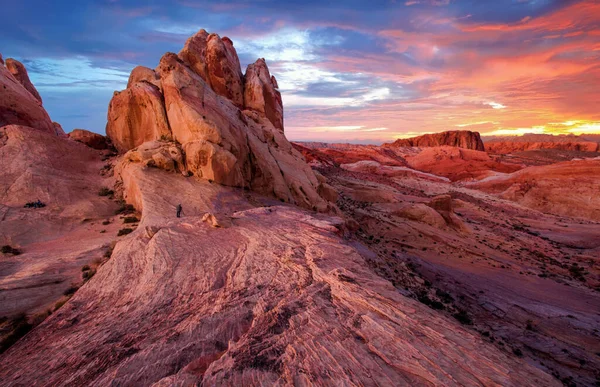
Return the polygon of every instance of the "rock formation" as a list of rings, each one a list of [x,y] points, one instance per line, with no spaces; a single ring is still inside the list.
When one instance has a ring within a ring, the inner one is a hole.
[[[448,131],[446,132],[435,133],[406,139],[400,139],[390,144],[386,144],[383,146],[394,147],[425,147],[450,146],[481,151],[484,151],[484,145],[478,132],[464,131]]]
[[[120,152],[125,152],[147,141],[157,140],[163,138],[170,138],[171,134],[166,116],[163,97],[158,87],[146,81],[142,80],[133,84],[122,92],[115,92],[108,109],[106,132],[114,145]]]
[[[42,104],[42,99],[38,92],[30,80],[27,71],[22,63],[12,58],[8,58],[5,63],[6,66],[9,71],[21,84],[24,88],[28,91]]]
[[[277,129],[284,130],[283,123],[283,109],[281,97],[275,77],[271,76],[265,61],[262,57],[253,64],[248,65],[245,76],[244,95],[244,104],[246,108],[255,110],[265,115]]]
[[[487,152],[495,154],[508,154],[512,153],[532,150],[549,149],[585,152],[600,152],[600,144],[595,142],[531,142],[521,141],[523,142],[511,141],[506,142],[498,141],[496,142],[485,143],[485,148]]]
[[[558,215],[576,217],[600,221],[600,178],[600,159],[595,159],[569,161],[543,166],[528,167],[512,174],[492,176],[468,186],[487,192],[496,193],[501,197],[521,204],[530,208]]]
[[[406,156],[406,161],[411,168],[441,176],[446,177],[453,181],[476,179],[487,177],[495,172],[508,173],[520,170],[522,166],[505,164],[491,159],[487,153],[473,150],[446,146],[441,147],[432,147],[423,149],[419,154]]]
[[[59,132],[42,106],[38,93],[29,80],[27,73],[22,64],[10,58],[6,60],[6,66],[0,63],[0,127],[13,124],[31,127],[56,135],[64,135],[64,132]],[[19,77],[17,79],[13,73]]]
[[[67,135],[69,138],[75,141],[80,142],[94,149],[101,150],[107,149],[108,145],[106,137],[99,134],[82,129],[75,129]]]
[[[195,176],[229,186],[249,188],[258,192],[269,193],[284,201],[319,210],[327,210],[327,201],[320,196],[319,191],[330,199],[334,197],[330,189],[322,188],[300,153],[293,148],[283,134],[283,112],[281,100],[274,77],[270,76],[266,63],[261,59],[249,66],[245,78],[242,74],[236,52],[230,40],[202,30],[189,39],[179,54],[168,53],[164,55],[155,71],[139,67],[132,72],[127,89],[114,95],[109,107],[107,129],[107,134],[120,152],[125,152],[148,141],[173,139],[180,144],[185,155],[185,169]]]

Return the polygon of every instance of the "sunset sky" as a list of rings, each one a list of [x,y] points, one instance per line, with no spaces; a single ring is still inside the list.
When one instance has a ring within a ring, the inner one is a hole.
[[[201,28],[232,38],[243,67],[263,56],[280,84],[285,110],[285,126],[288,139],[377,143],[429,132],[461,129],[476,130],[484,134],[561,133],[600,133],[600,0],[467,0],[315,1],[142,1],[101,0],[71,2],[31,1],[4,3],[0,15],[0,51],[5,58],[13,57],[24,62],[53,120],[60,122],[67,132],[77,127],[104,133],[107,107],[114,90],[125,88],[130,70],[138,64],[154,68],[165,51],[178,52],[187,38]]]

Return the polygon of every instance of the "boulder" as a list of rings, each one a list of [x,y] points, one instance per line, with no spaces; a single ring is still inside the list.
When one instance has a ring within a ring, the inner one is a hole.
[[[244,106],[248,109],[255,110],[265,115],[277,129],[284,131],[283,120],[283,108],[281,96],[275,78],[270,75],[268,68],[264,59],[260,58],[255,63],[249,65],[246,70],[244,90]]]
[[[124,157],[124,162],[140,163],[146,166],[162,169],[168,171],[185,170],[185,166],[182,151],[174,142],[150,141],[152,142],[147,142],[136,148],[126,153]]]
[[[107,138],[99,134],[91,132],[87,130],[81,129],[75,129],[70,133],[69,132],[68,137],[73,140],[84,144],[91,148],[99,150],[103,150],[108,148]]]
[[[115,92],[108,109],[106,132],[116,148],[123,153],[138,146],[147,141],[158,140],[162,138],[170,140],[171,134],[166,116],[163,97],[158,87],[144,81],[135,83],[122,92]]]
[[[5,63],[6,67],[10,72],[28,92],[30,92],[34,98],[42,105],[42,99],[38,92],[30,80],[26,69],[22,63],[12,58],[8,58]]]

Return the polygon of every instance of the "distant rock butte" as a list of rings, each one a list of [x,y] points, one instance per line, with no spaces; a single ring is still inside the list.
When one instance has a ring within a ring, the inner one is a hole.
[[[241,71],[238,57],[231,40],[201,30],[189,39],[179,54],[167,53],[161,59],[158,67],[154,70],[137,66],[132,72],[126,90],[114,94],[109,106],[106,133],[121,154],[150,141],[173,141],[181,146],[184,154],[184,172],[225,185],[248,188],[261,193],[272,194],[283,201],[318,210],[326,210],[329,204],[319,194],[331,199],[336,196],[320,183],[299,152],[293,148],[283,133],[283,107],[275,78],[271,76],[263,58],[248,66],[245,77]]]
[[[390,144],[384,144],[384,147],[426,147],[449,146],[457,147],[481,151],[484,151],[484,145],[478,132],[464,131],[446,131],[448,132],[443,132],[431,134],[405,139],[400,139]]]
[[[64,132],[61,127],[54,124],[45,110],[42,105],[41,98],[35,88],[31,83],[24,66],[19,62],[13,59],[8,58],[5,63],[0,64],[0,101],[0,127],[8,125],[21,125],[31,127],[58,136],[64,136]]]

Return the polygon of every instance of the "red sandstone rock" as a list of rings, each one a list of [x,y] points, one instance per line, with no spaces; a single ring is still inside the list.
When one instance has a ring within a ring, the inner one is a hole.
[[[75,129],[67,135],[72,140],[80,142],[94,149],[100,150],[107,149],[108,145],[105,137],[99,134],[82,129]]]
[[[160,90],[162,89],[160,79],[154,70],[143,66],[136,66],[132,71],[129,78],[128,82],[127,87],[128,88],[132,87],[136,83],[144,81],[149,83],[155,86]]]
[[[274,76],[270,76],[265,60],[261,58],[254,63],[249,65],[246,71],[244,89],[244,104],[246,108],[254,110],[264,114],[271,122],[275,127],[283,131],[283,106],[280,92],[277,90],[278,86]]]
[[[207,82],[216,93],[230,100],[238,107],[242,107],[244,102],[243,81],[243,77],[236,51],[230,39],[226,37],[221,39],[217,34],[209,34],[203,29],[187,40],[185,45],[178,55],[183,61],[188,66],[206,82]]]
[[[485,148],[487,152],[495,154],[509,154],[515,152],[543,149],[551,149],[588,152],[596,152],[600,151],[600,144],[595,142],[519,142],[513,141],[515,142],[499,142],[485,143]]]
[[[163,56],[155,73],[160,83],[160,90],[144,80],[155,75],[144,68],[136,68],[130,78],[130,86],[124,92],[116,94],[110,104],[107,133],[119,150],[123,152],[160,137],[172,138],[180,143],[185,154],[185,169],[198,177],[229,186],[246,187],[258,192],[269,193],[284,201],[319,210],[325,210],[329,207],[318,192],[329,199],[334,199],[334,190],[320,185],[299,152],[294,149],[283,134],[281,102],[279,94],[274,88],[264,60],[259,60],[248,78],[252,88],[260,86],[261,90],[252,101],[252,108],[242,111],[243,99],[239,62],[231,41],[226,38],[221,39],[215,34],[207,35],[205,31],[201,31],[188,40],[179,55],[168,53]],[[165,112],[164,124],[158,108],[149,108],[145,102],[149,95],[159,108],[164,100]],[[278,110],[280,120],[277,129],[271,121]],[[274,95],[278,96],[278,108],[271,109]],[[164,126],[165,131],[153,129]],[[263,85],[263,80],[271,86]]]
[[[412,168],[437,175],[447,177],[453,181],[485,178],[494,172],[511,173],[522,168],[516,165],[505,164],[492,160],[487,153],[473,150],[446,146],[442,147],[437,147],[425,148],[418,154],[406,157],[407,162]]]
[[[66,138],[67,136],[62,127],[58,122],[54,122],[52,123],[53,125],[55,130],[55,134],[59,137],[61,137]]]
[[[383,146],[394,147],[426,147],[449,146],[457,147],[481,151],[484,151],[484,145],[478,132],[464,131],[448,131],[431,134],[427,134],[422,136],[406,139],[400,139],[391,144],[386,144]]]
[[[0,127],[11,124],[32,127],[39,130],[56,135],[57,131],[46,111],[42,106],[40,100],[36,99],[4,65],[0,65]],[[13,66],[19,62],[13,61]],[[7,63],[11,60],[7,58]],[[17,66],[12,68],[22,68]]]
[[[155,86],[146,82],[138,82],[121,92],[115,92],[108,109],[106,132],[114,145],[121,153],[140,145],[146,141],[150,141],[172,137],[166,115],[163,97],[159,89]]]
[[[24,88],[32,94],[36,100],[38,100],[41,105],[42,99],[38,92],[30,80],[26,69],[23,64],[16,60],[11,58],[8,58],[5,63],[7,68],[15,78],[22,84]]]
[[[537,167],[529,167],[508,175],[492,176],[469,186],[488,192],[495,193],[504,198],[541,211],[558,215],[578,217],[600,221],[600,178],[600,159],[578,160]]]

